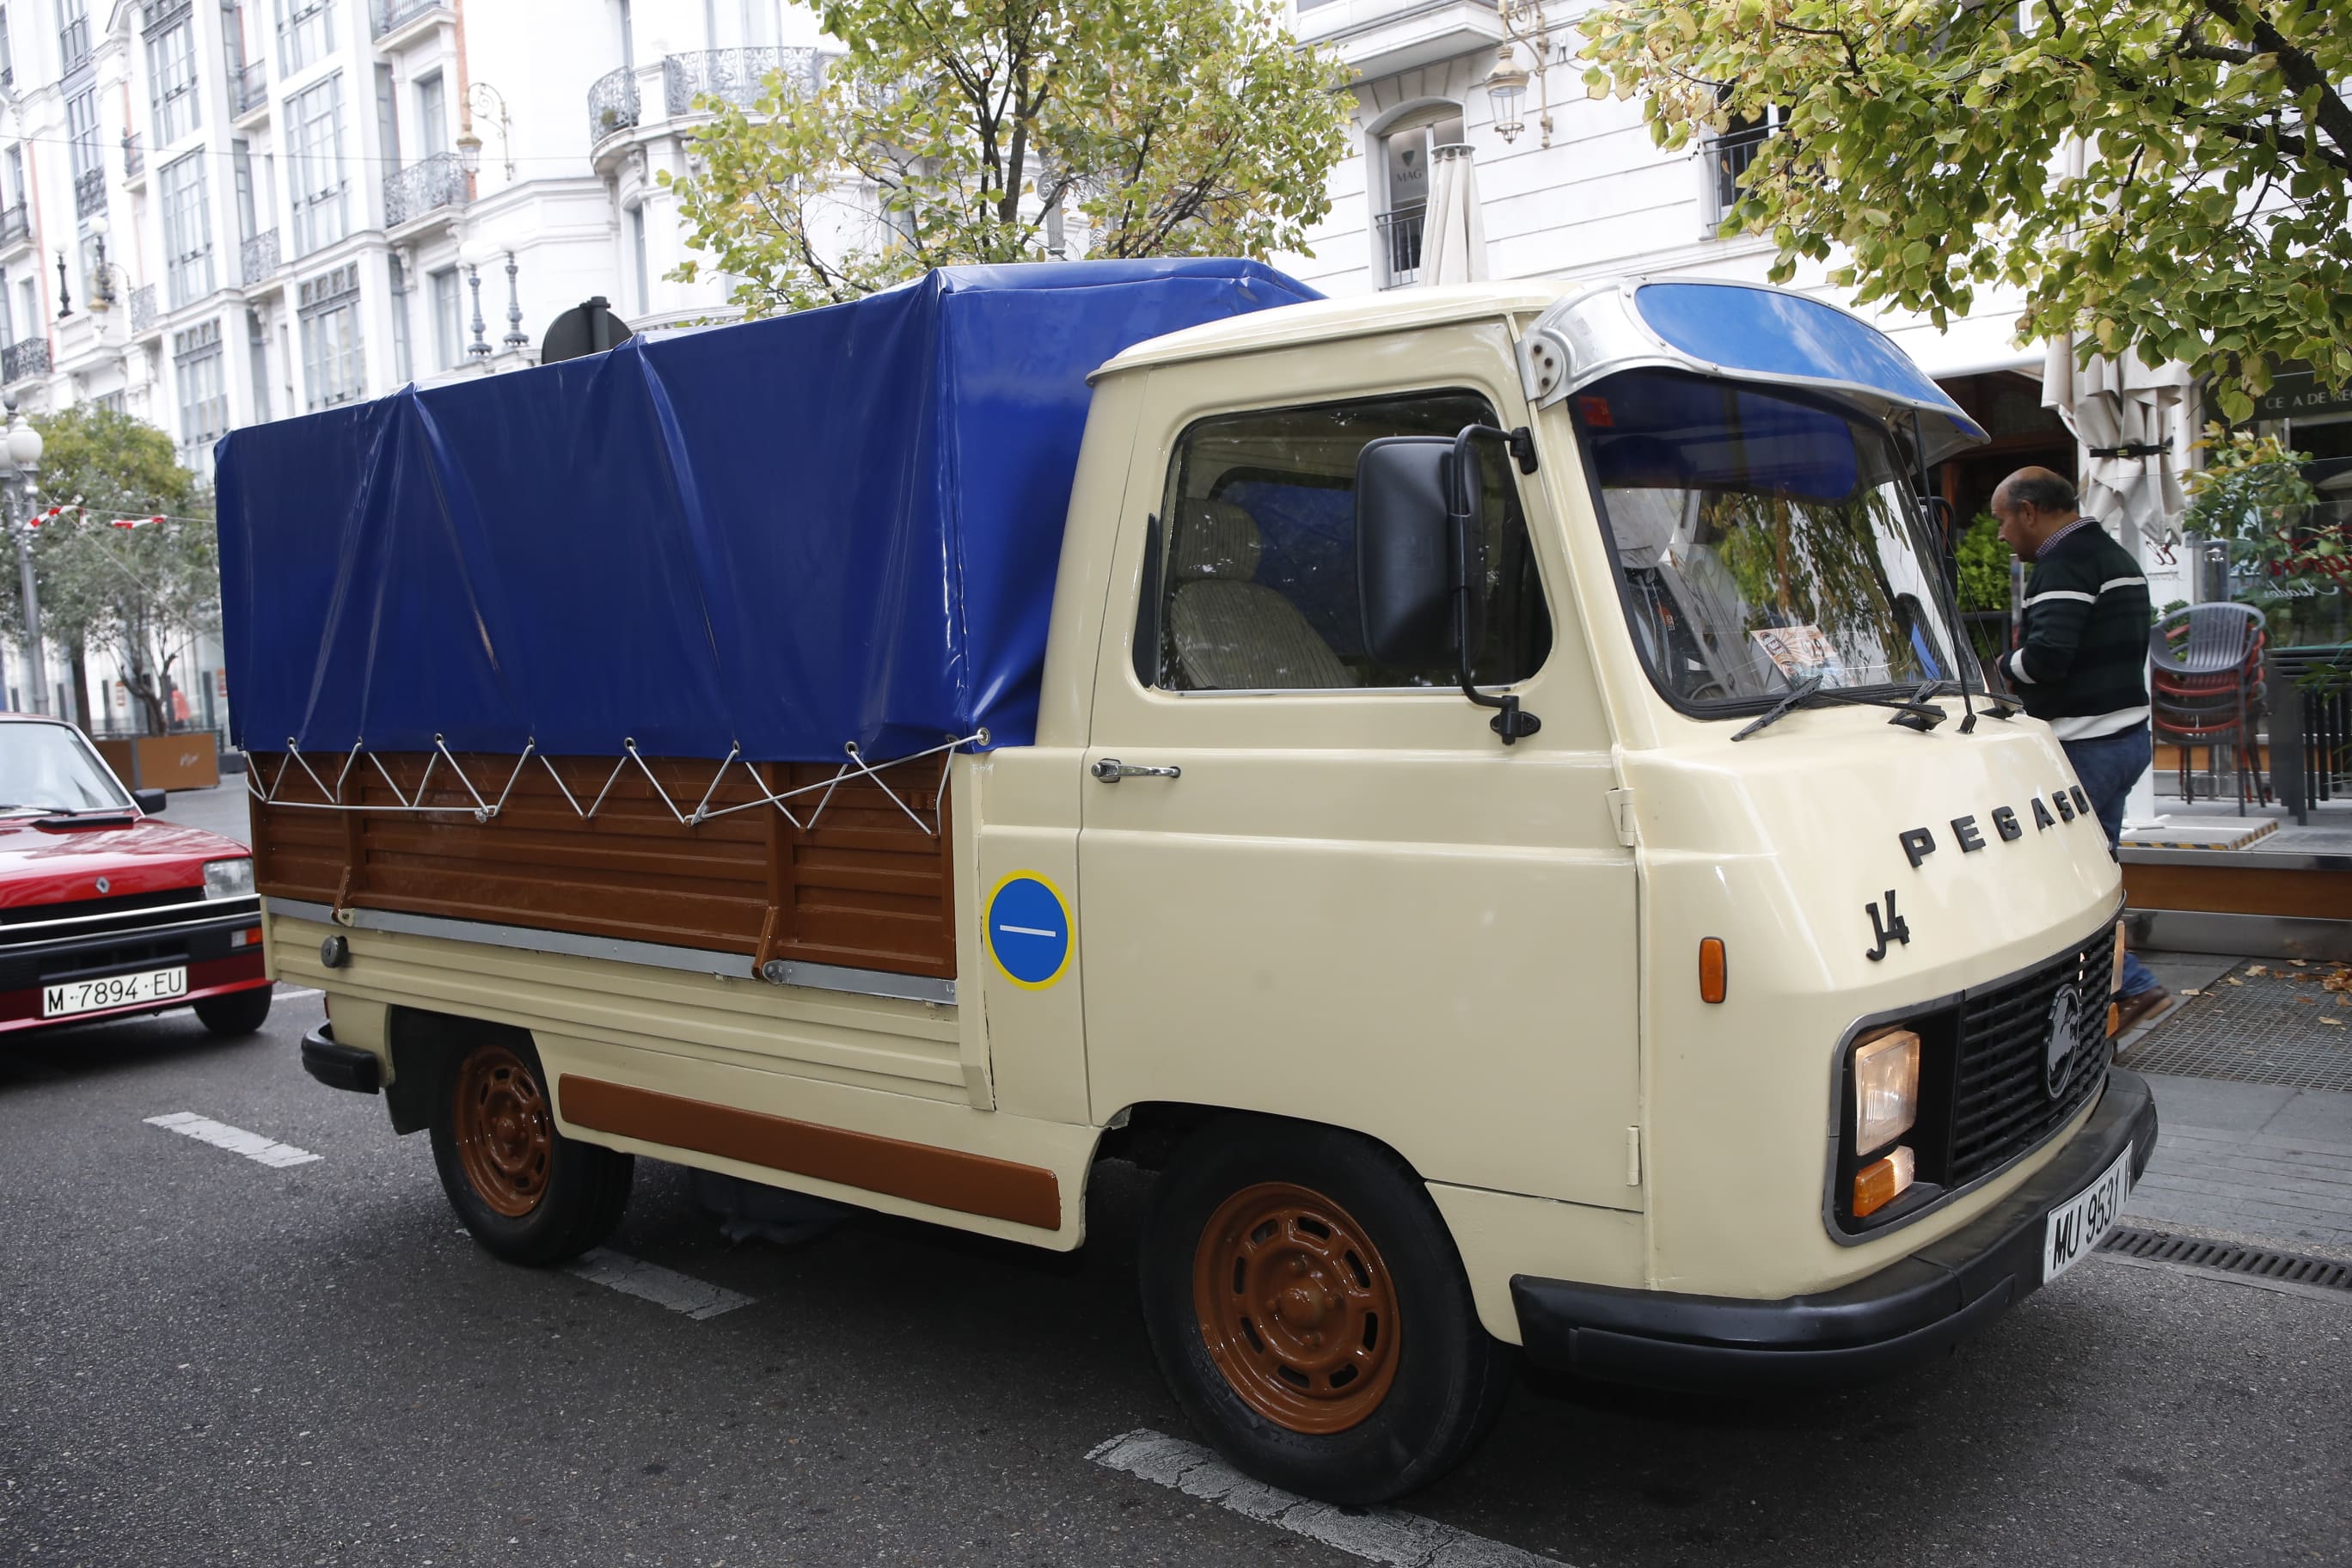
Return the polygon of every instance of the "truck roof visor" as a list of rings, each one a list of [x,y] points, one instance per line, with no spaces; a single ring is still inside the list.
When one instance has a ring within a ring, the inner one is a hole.
[[[1806,390],[1882,421],[1917,415],[1928,462],[1988,439],[1987,434],[1882,331],[1854,315],[1801,294],[1755,285],[1706,281],[1629,279],[1601,284],[1571,294],[1546,310],[1524,336],[1519,353],[1527,393],[1539,407],[1558,402],[1618,372],[1639,368],[1677,369],[1712,378]]]

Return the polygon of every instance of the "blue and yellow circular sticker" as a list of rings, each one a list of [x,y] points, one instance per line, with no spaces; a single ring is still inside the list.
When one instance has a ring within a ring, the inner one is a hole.
[[[1067,902],[1052,884],[1034,871],[1017,871],[1001,880],[991,894],[984,913],[986,942],[998,966],[1013,984],[1027,989],[1043,989],[1057,983],[1067,967],[1073,949],[1073,923]]]

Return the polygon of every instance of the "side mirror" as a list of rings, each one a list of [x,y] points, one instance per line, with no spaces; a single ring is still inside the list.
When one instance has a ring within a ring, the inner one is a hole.
[[[150,816],[161,814],[165,810],[168,799],[167,791],[161,789],[141,789],[131,792],[134,802],[142,813]]]
[[[1483,595],[1469,595],[1470,635],[1465,640],[1459,626],[1464,564],[1448,498],[1457,442],[1448,437],[1393,437],[1369,441],[1359,456],[1355,479],[1359,599],[1366,646],[1377,661],[1395,669],[1454,673],[1465,663],[1464,648],[1483,643]],[[1485,531],[1474,522],[1469,531],[1470,550],[1477,551]],[[1474,562],[1470,582],[1484,576]]]

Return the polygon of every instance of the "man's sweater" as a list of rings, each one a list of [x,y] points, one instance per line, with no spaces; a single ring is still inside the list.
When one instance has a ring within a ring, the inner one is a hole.
[[[2023,645],[2002,662],[2029,713],[2048,721],[2061,741],[2079,741],[2114,734],[2147,722],[2150,713],[2146,668],[2152,616],[2147,582],[2137,563],[2093,520],[2051,539],[2034,563],[2023,599]]]

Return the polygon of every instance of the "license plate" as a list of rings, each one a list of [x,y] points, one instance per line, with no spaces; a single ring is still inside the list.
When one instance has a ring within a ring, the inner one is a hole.
[[[2119,1157],[2083,1192],[2049,1214],[2046,1220],[2042,1275],[2045,1283],[2068,1270],[2092,1251],[2116,1222],[2131,1184],[2132,1146],[2127,1144]]]
[[[43,987],[43,1017],[58,1017],[148,1003],[169,1001],[185,994],[189,987],[184,965],[147,972],[69,982]]]

